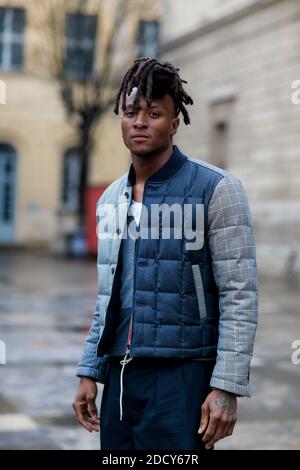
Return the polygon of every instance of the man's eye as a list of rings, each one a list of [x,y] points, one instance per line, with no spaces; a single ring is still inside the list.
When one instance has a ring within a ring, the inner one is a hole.
[[[128,111],[124,113],[124,116],[129,117],[129,118],[134,116],[134,113],[132,111]]]
[[[150,113],[151,117],[157,118],[158,116],[159,118],[159,114],[157,113],[152,113],[154,112]]]

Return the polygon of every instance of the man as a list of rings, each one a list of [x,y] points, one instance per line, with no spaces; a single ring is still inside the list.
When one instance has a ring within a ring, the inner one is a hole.
[[[249,373],[257,322],[257,304],[258,296],[255,245],[247,197],[239,179],[228,172],[199,160],[188,159],[172,142],[178,128],[180,111],[186,124],[191,123],[185,105],[194,103],[184,89],[177,69],[169,62],[161,63],[155,59],[141,58],[136,60],[125,75],[116,99],[115,114],[119,113],[120,99],[122,111],[121,125],[124,143],[131,152],[132,162],[128,172],[108,187],[97,203],[98,237],[98,265],[99,285],[96,309],[77,372],[81,378],[74,406],[78,421],[90,432],[101,430],[101,449],[188,450],[212,449],[216,441],[232,434],[236,420],[237,396],[250,396]],[[96,407],[97,381],[104,384],[99,421]]]

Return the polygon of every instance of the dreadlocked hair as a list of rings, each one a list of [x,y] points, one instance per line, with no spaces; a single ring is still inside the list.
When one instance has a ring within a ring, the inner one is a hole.
[[[162,98],[165,94],[169,94],[174,100],[176,111],[176,117],[181,112],[186,125],[190,124],[190,118],[185,105],[193,104],[193,100],[186,92],[183,88],[182,83],[187,83],[187,81],[181,79],[178,72],[180,69],[174,67],[170,62],[160,62],[154,58],[141,57],[135,60],[132,65],[125,74],[115,101],[114,113],[119,114],[120,100],[122,110],[126,110],[126,95],[130,95],[134,87],[137,87],[136,95],[133,104],[133,112],[137,112],[139,107],[139,103],[141,95],[145,96],[147,105],[150,108],[153,99],[158,98]]]

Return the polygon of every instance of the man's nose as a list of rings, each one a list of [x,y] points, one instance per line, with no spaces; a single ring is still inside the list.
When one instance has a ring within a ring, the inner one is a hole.
[[[147,122],[146,115],[143,111],[139,111],[138,113],[137,111],[136,117],[134,121],[134,127],[140,128],[141,127],[147,127]]]

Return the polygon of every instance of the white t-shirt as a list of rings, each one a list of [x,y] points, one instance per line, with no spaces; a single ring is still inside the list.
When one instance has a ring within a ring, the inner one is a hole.
[[[142,208],[142,202],[138,202],[132,199],[131,209],[131,213],[134,218],[136,225],[139,225]]]

